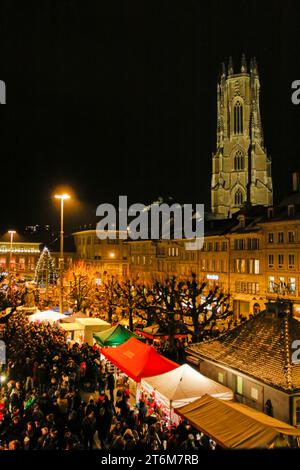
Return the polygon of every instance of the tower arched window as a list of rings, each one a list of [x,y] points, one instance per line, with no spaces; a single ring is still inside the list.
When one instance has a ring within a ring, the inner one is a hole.
[[[240,100],[239,100],[235,103],[234,108],[234,133],[237,134],[242,134],[243,132],[243,106]]]
[[[244,157],[242,152],[241,151],[237,151],[234,158],[234,169],[237,171],[243,170],[244,168]]]
[[[242,205],[243,203],[243,195],[241,190],[239,188],[235,193],[235,198],[234,196],[235,201],[235,205]]]

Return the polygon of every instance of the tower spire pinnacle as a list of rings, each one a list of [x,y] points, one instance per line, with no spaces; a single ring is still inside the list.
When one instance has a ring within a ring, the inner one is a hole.
[[[241,72],[243,73],[247,73],[247,63],[245,54],[243,52],[241,60]]]
[[[223,61],[221,64],[221,76],[222,78],[226,76],[226,69],[225,64]]]
[[[233,63],[232,56],[229,57],[228,66],[228,75],[232,75],[234,74]]]

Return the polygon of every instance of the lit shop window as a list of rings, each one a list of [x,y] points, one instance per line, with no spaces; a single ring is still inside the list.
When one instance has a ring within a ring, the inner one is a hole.
[[[236,390],[237,394],[242,395],[243,393],[243,378],[241,376],[237,376],[236,379]]]
[[[273,276],[269,276],[268,283],[268,288],[269,292],[273,293],[274,291],[275,293],[275,277]]]
[[[289,283],[288,288],[289,286],[289,292],[293,294],[297,293],[296,292],[296,279],[294,277],[290,277],[292,278],[289,278]]]

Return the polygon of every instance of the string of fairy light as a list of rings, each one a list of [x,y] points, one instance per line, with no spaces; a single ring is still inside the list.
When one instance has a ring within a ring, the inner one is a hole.
[[[37,284],[49,283],[49,284],[53,283],[56,279],[56,275],[55,264],[53,259],[47,247],[44,247],[36,266],[35,271],[35,280]],[[47,275],[47,280],[46,278]]]

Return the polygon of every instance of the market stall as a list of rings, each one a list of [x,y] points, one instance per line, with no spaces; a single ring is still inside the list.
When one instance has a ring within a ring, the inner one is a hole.
[[[88,344],[92,346],[94,343],[93,338],[93,334],[96,332],[100,332],[108,329],[112,326],[107,322],[98,318],[92,318],[88,317],[86,318],[77,318],[76,322],[82,325],[84,329],[84,339]]]
[[[206,394],[225,400],[233,400],[233,394],[232,390],[206,377],[187,364],[185,364],[175,369],[158,376],[144,378],[141,383],[142,388],[151,393],[155,391],[155,398],[168,408],[173,421],[176,419],[172,410],[186,405],[198,399]]]
[[[178,364],[168,359],[161,355],[151,346],[145,344],[135,338],[132,338],[121,345],[115,348],[112,347],[103,349],[102,353],[108,360],[114,364],[136,382],[140,382],[142,378],[161,374],[179,367]]]
[[[168,359],[161,355],[151,346],[145,344],[135,338],[132,338],[119,346],[115,347],[102,348],[102,354],[119,369],[131,379],[131,387],[130,392],[135,394],[136,400],[138,400],[139,394],[139,387],[137,386],[141,381],[142,378],[162,374],[178,367],[178,364]]]
[[[135,336],[135,334],[120,324],[118,324],[104,331],[99,331],[93,334],[93,338],[100,347],[107,347],[118,346],[129,340],[131,338]]]
[[[187,364],[185,364],[175,369],[162,375],[142,379],[141,385],[143,390],[153,394],[153,397],[168,410],[172,422],[178,421],[178,415],[173,412],[174,408],[179,408],[188,404],[196,400],[206,394],[225,400],[233,400],[233,394],[232,390],[206,377]]]
[[[203,397],[183,407],[176,409],[178,414],[188,420],[194,427],[208,436],[221,446],[225,448],[249,449],[270,447],[276,438],[283,435],[287,438],[292,436],[299,439],[300,435],[300,430],[290,425],[269,416],[240,403],[230,401],[226,401],[206,395]]]
[[[67,338],[72,341],[76,342],[80,344],[84,342],[84,326],[81,324],[77,322],[62,322],[64,323],[60,323],[60,327],[65,331],[67,332]]]

